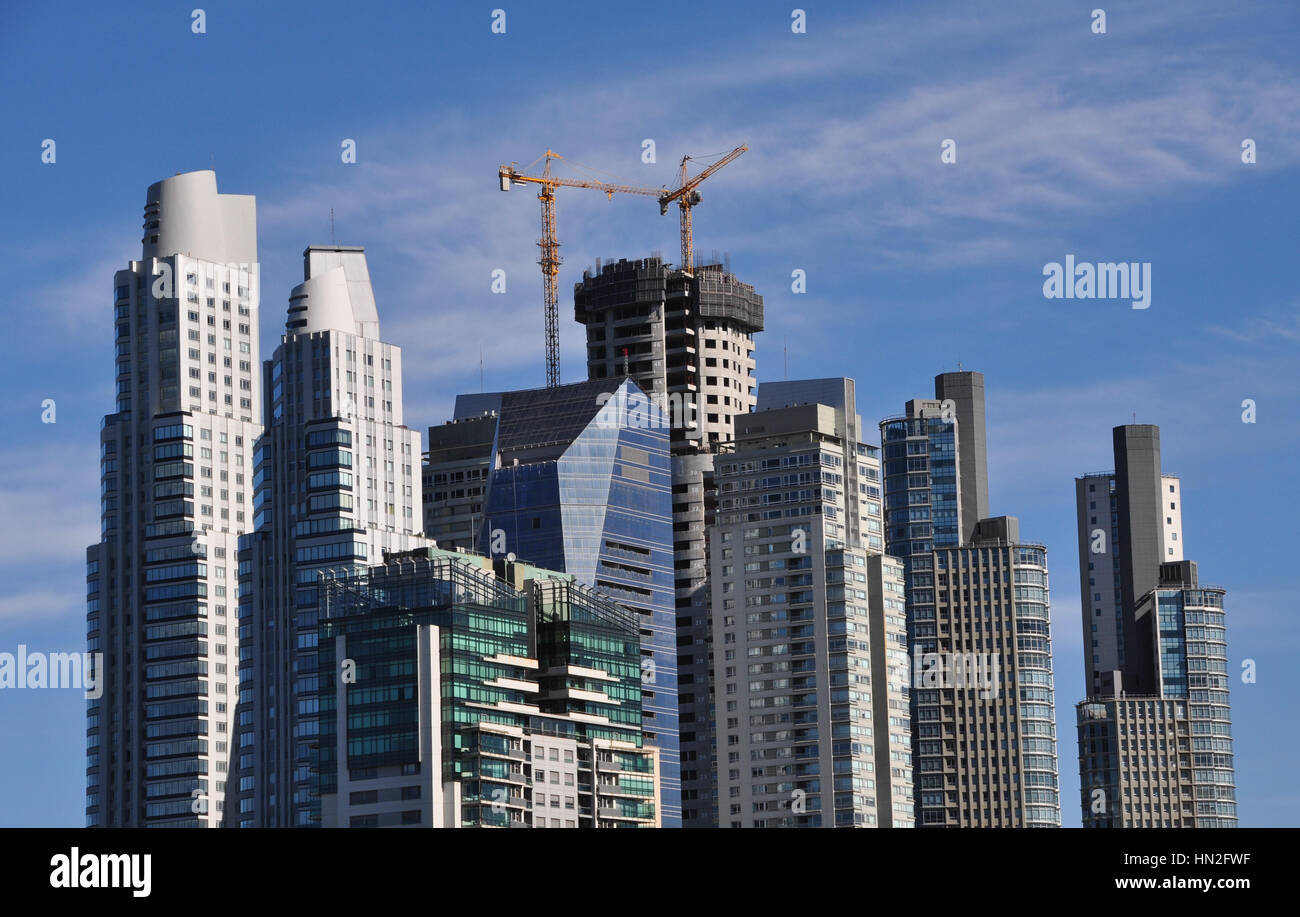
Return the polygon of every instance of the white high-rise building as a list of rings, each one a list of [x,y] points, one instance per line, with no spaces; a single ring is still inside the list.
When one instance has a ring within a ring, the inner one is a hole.
[[[101,423],[101,542],[87,550],[87,651],[103,654],[102,697],[88,701],[86,818],[88,826],[214,826],[221,821],[226,795],[237,689],[236,558],[238,536],[252,527],[252,451],[261,430],[261,381],[257,372],[259,287],[254,196],[219,194],[214,171],[182,173],[149,186],[145,208],[142,258],[114,275],[116,410]]]
[[[252,457],[256,531],[241,540],[239,558],[240,657],[237,737],[238,802],[226,823],[241,826],[318,825],[321,811],[313,782],[318,722],[317,638],[320,571],[360,570],[383,562],[383,555],[434,544],[421,536],[421,434],[403,425],[401,348],[382,341],[365,255],[361,246],[310,246],[304,253],[304,282],[292,290],[282,341],[264,367],[268,426]]]
[[[853,379],[835,378],[762,385],[757,412],[735,417],[735,449],[717,458],[718,510],[710,535],[713,647],[712,684],[717,721],[717,781],[720,827],[914,827],[909,683],[893,673],[908,671],[905,591],[902,562],[881,553],[880,449],[861,442]]]

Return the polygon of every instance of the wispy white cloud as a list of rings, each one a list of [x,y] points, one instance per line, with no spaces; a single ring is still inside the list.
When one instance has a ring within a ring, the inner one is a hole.
[[[332,207],[340,240],[368,246],[385,334],[406,348],[409,396],[421,391],[435,404],[478,382],[477,330],[490,346],[486,362],[498,385],[540,384],[540,276],[536,265],[537,205],[525,191],[503,196],[495,186],[495,166],[511,158],[527,159],[550,145],[650,187],[672,182],[679,153],[722,151],[745,139],[752,150],[710,180],[696,224],[700,248],[743,251],[753,261],[807,263],[819,250],[855,240],[864,270],[965,269],[1019,259],[1027,243],[1059,232],[1060,218],[1119,212],[1157,199],[1243,179],[1239,140],[1253,135],[1266,145],[1257,169],[1274,171],[1300,161],[1300,80],[1263,57],[1235,54],[1231,66],[1207,68],[1160,53],[1107,53],[1120,42],[1135,49],[1188,28],[1189,12],[1142,4],[1113,17],[1111,35],[1090,40],[1086,15],[1015,3],[995,10],[828,11],[816,16],[810,36],[790,36],[786,28],[718,41],[690,67],[635,69],[592,85],[579,81],[510,93],[493,109],[468,110],[435,102],[421,117],[373,127],[359,138],[359,165],[285,174],[257,193],[265,277],[288,278],[304,244],[323,239]],[[658,217],[652,199],[606,201],[598,195],[571,191],[560,200],[561,308],[569,311],[570,285],[595,257],[663,250],[676,261],[676,220]],[[64,262],[37,294],[65,329],[102,314],[108,277],[132,255],[117,232],[100,244],[68,246],[98,257]],[[263,287],[263,328],[268,352],[279,333],[288,284]],[[563,324],[564,362],[582,375],[583,344],[567,319]],[[941,164],[938,143],[949,136],[958,142],[958,164]],[[658,141],[659,163],[642,165],[638,137]],[[507,271],[508,295],[489,294],[491,270]],[[1232,34],[1232,18],[1205,3],[1198,10]],[[827,318],[857,306],[831,301]]]
[[[12,594],[0,594],[0,622],[9,625],[38,619],[43,620],[82,616],[86,608],[84,590],[69,589],[64,591],[50,590],[37,590]]]
[[[93,449],[52,444],[43,446],[31,445],[0,450],[0,516],[6,523],[0,530],[0,557],[6,570],[15,571],[46,563],[66,563],[68,559],[84,557],[84,549],[99,540],[98,509],[98,458]]]
[[[1285,345],[1300,342],[1300,316],[1293,307],[1289,314],[1270,316],[1259,316],[1246,318],[1238,327],[1228,327],[1220,325],[1210,326],[1207,330],[1214,334],[1242,344],[1255,345],[1272,343]]]
[[[1268,137],[1268,170],[1300,163],[1300,96],[1295,78],[1264,61],[1238,58],[1229,68],[1189,67],[1155,53],[1114,56],[1074,34],[1088,21],[1018,5],[993,15],[910,10],[903,19],[828,17],[813,53],[780,35],[739,43],[719,42],[703,66],[646,74],[632,67],[623,79],[551,89],[564,107],[524,91],[492,111],[431,110],[415,130],[409,121],[374,130],[361,146],[362,165],[350,172],[325,173],[264,193],[259,204],[264,235],[284,251],[301,249],[303,225],[320,225],[327,205],[334,208],[346,241],[364,242],[371,252],[385,333],[401,331],[411,377],[407,392],[434,390],[436,402],[477,383],[476,328],[490,341],[489,367],[540,365],[540,278],[536,264],[537,206],[526,191],[502,196],[493,176],[498,162],[553,147],[651,186],[672,182],[677,152],[723,150],[744,138],[753,148],[711,180],[696,225],[700,248],[744,251],[751,260],[785,259],[803,265],[818,248],[853,239],[864,248],[863,270],[964,269],[1022,259],[1026,244],[1061,234],[1061,218],[1121,212],[1148,201],[1242,180],[1239,145],[1245,135]],[[649,200],[606,201],[597,195],[567,191],[559,202],[559,232],[568,264],[561,276],[561,308],[567,312],[571,282],[596,255],[676,252],[673,220],[658,218]],[[1122,17],[1122,41],[1139,45],[1185,25],[1184,15],[1147,5]],[[643,167],[626,137],[655,137],[661,163]],[[915,56],[940,41],[955,50],[942,66],[918,70]],[[581,339],[564,320],[564,360],[581,374]],[[506,269],[510,293],[503,297],[488,294],[490,272]],[[958,140],[958,165],[939,161],[939,142],[947,136]],[[278,311],[274,290],[264,290],[269,326]],[[681,119],[682,97],[708,118]],[[855,95],[845,84],[881,78]],[[831,302],[827,318],[854,305]],[[1006,54],[991,72],[987,53]],[[599,113],[600,135],[591,135],[592,113]],[[439,327],[460,329],[455,337],[435,333]],[[728,105],[736,97],[766,104]],[[600,251],[583,251],[599,237]]]

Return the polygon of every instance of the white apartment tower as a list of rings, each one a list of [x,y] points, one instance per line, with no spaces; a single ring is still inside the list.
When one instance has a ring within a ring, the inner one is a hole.
[[[239,543],[239,604],[240,645],[237,746],[238,806],[227,808],[227,825],[246,827],[319,825],[321,812],[314,784],[318,715],[317,636],[320,572],[339,574],[381,563],[385,552],[407,551],[433,543],[421,537],[421,435],[403,424],[401,349],[381,340],[378,315],[363,247],[331,245],[308,247],[304,253],[304,282],[291,291],[284,335],[270,360],[263,365],[268,429],[252,454],[254,531]]]
[[[719,819],[721,827],[914,827],[909,684],[890,673],[909,668],[903,563],[881,552],[880,449],[860,442],[853,380],[840,378],[764,384],[759,392],[759,411],[735,418],[735,452],[717,457],[718,511],[710,533],[713,651],[712,683],[716,722]]]
[[[261,430],[261,380],[257,372],[259,287],[254,196],[218,193],[214,171],[182,173],[149,186],[145,208],[142,258],[114,275],[116,409],[101,424],[101,542],[87,549],[87,651],[103,654],[102,697],[87,702],[87,826],[124,827],[208,827],[221,823],[227,793],[237,692],[236,559],[238,536],[252,527],[252,452]]]

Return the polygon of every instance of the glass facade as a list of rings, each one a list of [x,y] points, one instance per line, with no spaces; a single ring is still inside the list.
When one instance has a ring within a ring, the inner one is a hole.
[[[1191,736],[1193,776],[1196,800],[1197,827],[1235,827],[1237,823],[1224,604],[1224,590],[1213,587],[1156,590],[1159,636],[1159,668],[1162,693],[1165,697],[1186,699]]]
[[[582,383],[553,389],[503,394],[496,446],[498,463],[489,480],[479,536],[479,551],[496,557],[509,552],[528,562],[565,573],[611,597],[640,620],[642,701],[645,738],[660,749],[664,827],[680,827],[680,780],[671,478],[668,419],[628,380],[609,393],[610,383]]]
[[[497,561],[493,572],[486,558],[429,550],[389,558],[389,565],[322,577],[323,609],[319,628],[320,736],[315,793],[322,799],[338,794],[343,767],[354,781],[397,766],[408,775],[427,765],[421,758],[421,709],[436,708],[442,738],[441,783],[459,786],[458,826],[545,826],[551,813],[545,802],[550,787],[530,764],[541,741],[558,742],[574,754],[570,773],[578,778],[566,787],[576,804],[563,810],[567,827],[634,826],[656,821],[655,755],[642,752],[641,653],[637,618],[606,597],[564,575]],[[435,685],[422,686],[418,644],[426,628],[437,628],[439,666]],[[346,700],[346,717],[337,716],[339,680]],[[436,692],[437,704],[422,699],[421,691]],[[370,826],[369,816],[358,816],[357,826]],[[338,744],[339,726],[347,729],[344,743]],[[354,666],[345,676],[345,660]]]
[[[906,561],[914,555],[927,553],[936,548],[955,546],[960,542],[961,530],[959,521],[955,422],[938,417],[886,419],[881,425],[884,460],[886,523],[889,551]]]
[[[234,620],[234,570],[238,536],[249,529],[252,508],[247,465],[253,443],[262,431],[260,381],[253,365],[258,348],[259,271],[256,262],[256,230],[250,197],[219,194],[213,172],[181,173],[150,186],[145,205],[146,234],[141,257],[115,273],[112,290],[115,408],[100,424],[101,542],[86,549],[86,651],[103,654],[95,678],[106,690],[86,704],[86,825],[105,827],[217,827],[234,805],[229,787],[238,651]],[[202,238],[188,236],[186,226],[204,226]]]
[[[531,657],[526,598],[485,572],[451,558],[435,559],[421,575],[393,576],[343,571],[323,581],[325,607],[319,626],[318,666],[320,739],[313,768],[318,780],[315,797],[338,791],[336,687],[343,670],[333,642],[339,634],[347,637],[347,658],[355,662],[355,681],[346,687],[349,724],[347,739],[348,769],[355,770],[418,761],[418,674],[416,664],[416,624],[438,625],[442,666],[440,691],[445,711],[442,727],[445,748],[464,747],[464,728],[480,721],[515,722],[518,717],[481,711],[468,705],[526,704],[530,699],[520,688],[492,684],[515,674],[511,665],[489,661],[498,656]],[[458,761],[452,756],[443,762],[445,779],[458,777]]]
[[[972,403],[969,458],[975,460],[964,483],[974,491],[963,493],[958,457],[957,402],[949,399],[909,401],[906,416],[882,420],[887,551],[903,561],[906,571],[908,637],[915,677],[911,698],[917,797],[917,821],[920,826],[981,827],[1059,827],[1060,811],[1046,550],[1039,546],[1018,544],[1018,524],[998,526],[997,521],[963,518],[963,497],[968,514],[980,507],[987,484],[982,471],[983,403],[982,376]],[[956,683],[957,667],[978,659],[996,677],[997,689],[972,693]],[[931,679],[921,671],[931,663],[949,667],[953,683]]]

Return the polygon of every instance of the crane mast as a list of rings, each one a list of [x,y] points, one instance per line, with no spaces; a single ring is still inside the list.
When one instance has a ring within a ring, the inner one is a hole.
[[[541,204],[542,232],[537,243],[544,284],[544,320],[547,388],[560,385],[558,313],[558,273],[562,262],[556,228],[555,191],[558,187],[573,187],[604,191],[610,200],[616,192],[657,197],[662,216],[673,201],[678,202],[681,225],[681,269],[693,275],[692,208],[703,200],[696,187],[715,172],[744,153],[749,148],[743,145],[728,153],[693,177],[688,177],[687,165],[693,157],[683,157],[679,166],[679,184],[676,189],[654,188],[614,183],[593,179],[570,179],[552,175],[551,162],[564,159],[549,148],[538,160],[545,160],[541,176],[528,175],[513,164],[500,166],[498,173],[501,191],[509,191],[512,185],[539,184],[538,198]]]

